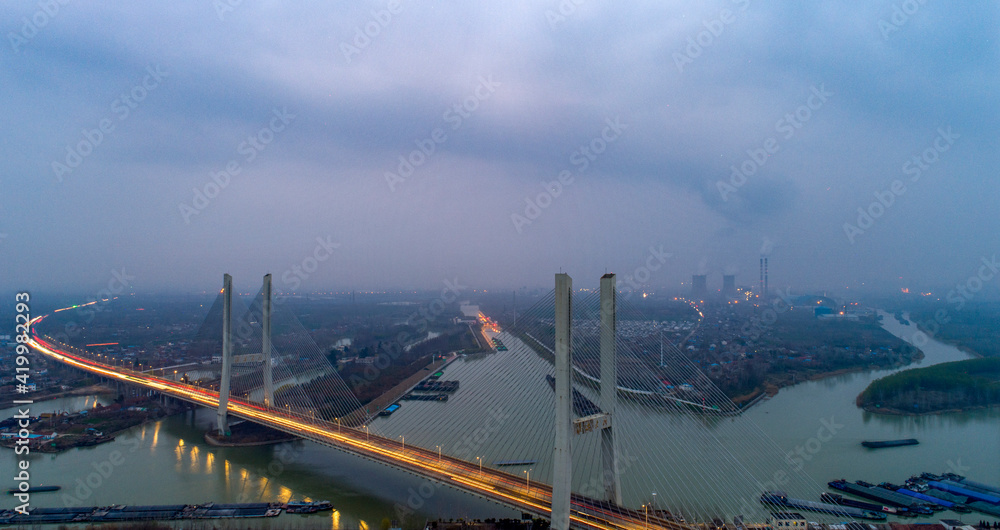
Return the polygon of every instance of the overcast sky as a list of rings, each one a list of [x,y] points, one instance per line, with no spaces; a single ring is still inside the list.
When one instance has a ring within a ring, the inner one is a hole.
[[[476,288],[549,287],[560,268],[586,287],[607,270],[659,285],[678,286],[696,272],[708,273],[715,289],[723,272],[736,273],[738,284],[753,284],[761,251],[769,253],[772,285],[839,289],[881,282],[891,287],[952,285],[965,280],[1000,249],[998,224],[1000,142],[1000,4],[993,2],[866,2],[836,3],[736,1],[674,2],[537,1],[521,2],[258,2],[57,3],[3,2],[0,89],[3,110],[0,176],[0,265],[8,289],[100,289],[122,270],[137,291],[215,289],[229,271],[240,289],[256,290],[262,274],[272,272],[279,290],[370,289],[389,287],[441,287],[446,278]],[[859,220],[859,206],[876,217]]]

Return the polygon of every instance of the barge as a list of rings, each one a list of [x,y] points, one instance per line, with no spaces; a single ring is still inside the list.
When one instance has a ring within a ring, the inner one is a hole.
[[[915,445],[919,444],[918,440],[911,438],[909,439],[890,440],[882,441],[862,441],[861,445],[865,447],[873,449],[880,448],[900,447],[901,446]]]
[[[786,493],[779,491],[764,492],[760,498],[760,502],[766,505],[786,507],[828,514],[843,517],[882,521],[887,519],[887,514],[880,512],[850,507],[792,498],[787,497]]]

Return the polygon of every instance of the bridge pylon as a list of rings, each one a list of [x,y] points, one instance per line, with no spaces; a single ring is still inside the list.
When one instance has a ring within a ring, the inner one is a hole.
[[[572,415],[572,338],[571,334],[572,314],[571,306],[572,280],[567,273],[557,273],[555,277],[555,345],[554,349],[555,395],[555,438],[553,458],[554,468],[551,501],[551,530],[569,530],[572,474],[571,445]]]
[[[262,328],[263,332],[262,343],[262,348],[264,383],[264,402],[265,406],[274,406],[272,362],[271,357],[272,353],[271,334],[271,313],[272,275],[269,273],[264,276],[263,282],[262,293],[263,300],[262,305]]]
[[[222,362],[221,379],[219,393],[219,406],[217,416],[217,428],[220,436],[227,436],[231,434],[229,428],[227,414],[230,387],[232,356],[231,334],[232,326],[232,276],[224,273],[223,299]]]
[[[572,402],[572,280],[567,274],[559,273],[555,279],[555,346],[554,350],[555,392],[555,434],[551,515],[552,530],[568,530],[572,477],[571,440],[573,432],[580,434],[598,430],[601,436],[602,476],[605,493],[605,499],[619,506],[623,505],[620,485],[619,454],[613,427],[613,420],[617,404],[616,329],[616,275],[607,273],[601,277],[600,306],[600,402],[601,412],[574,420]]]
[[[606,419],[601,429],[603,473],[602,474],[606,500],[615,503],[618,507],[622,505],[619,470],[618,466],[619,456],[613,429],[613,422],[617,401],[616,336],[616,278],[614,274],[606,274],[601,277],[600,286],[600,317],[601,321],[600,338],[600,364],[601,372],[600,395],[600,405]]]

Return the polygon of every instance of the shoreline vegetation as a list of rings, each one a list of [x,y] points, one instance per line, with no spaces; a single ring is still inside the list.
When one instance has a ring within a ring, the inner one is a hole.
[[[918,368],[902,371],[873,381],[856,399],[857,406],[873,413],[903,415],[918,415],[965,411],[1000,405],[1000,357],[984,357],[943,363],[923,368]]]

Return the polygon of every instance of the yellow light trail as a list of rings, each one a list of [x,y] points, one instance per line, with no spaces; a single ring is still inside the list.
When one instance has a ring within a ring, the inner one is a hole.
[[[53,313],[77,308],[84,307],[95,304],[102,301],[107,301],[110,299],[105,299],[101,300],[95,300],[95,301],[83,304],[80,304],[64,308],[54,310]]]
[[[348,427],[331,424],[327,427],[317,425],[279,411],[261,410],[256,406],[230,397],[229,412],[233,415],[258,422],[329,446],[411,471],[417,471],[430,478],[472,493],[544,515],[550,514],[551,492],[547,485],[539,484],[534,491],[514,494],[501,491],[499,487],[506,487],[515,492],[522,479],[493,469],[481,471],[477,465],[452,458],[440,463],[438,453],[414,447],[402,452],[396,441]],[[100,363],[77,357],[38,337],[33,330],[28,344],[37,351],[69,365],[113,379],[143,386],[211,408],[218,408],[218,393],[118,367],[109,367]],[[611,514],[592,506],[583,506],[576,495],[569,518],[579,525],[602,530],[638,530],[646,527],[642,513],[622,508],[622,512]],[[687,530],[691,527],[678,524],[668,524],[656,527],[677,530]],[[46,317],[41,315],[28,324],[33,325]],[[176,449],[181,451],[181,441]],[[227,475],[230,468],[226,462]]]

